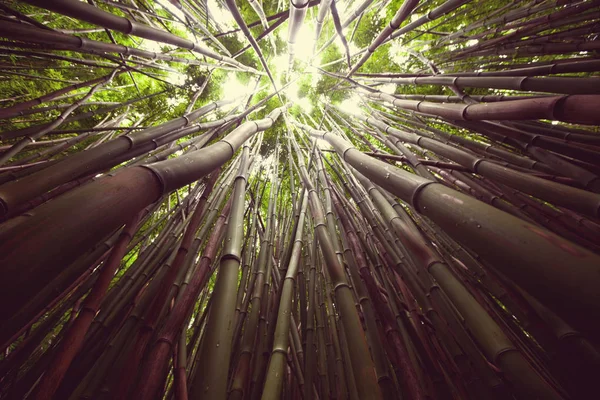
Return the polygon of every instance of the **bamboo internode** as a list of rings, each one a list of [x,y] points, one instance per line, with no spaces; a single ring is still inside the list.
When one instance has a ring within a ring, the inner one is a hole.
[[[275,0],[57,1],[26,0],[0,3],[0,400],[85,399],[374,400],[593,399],[600,370],[600,69],[598,58],[598,0],[470,1]]]

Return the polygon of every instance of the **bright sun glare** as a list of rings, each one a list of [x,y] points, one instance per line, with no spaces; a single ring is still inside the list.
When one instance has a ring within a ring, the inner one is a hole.
[[[295,45],[295,57],[300,60],[305,61],[309,61],[313,54],[314,42],[314,28],[312,23],[309,23],[308,18],[303,25],[302,25],[298,34],[298,39]]]
[[[340,104],[339,108],[345,112],[352,115],[359,115],[363,113],[362,108],[361,110],[360,104],[362,101],[360,97],[355,93],[353,96],[345,100]]]
[[[313,105],[308,96],[303,95],[299,80],[305,74],[310,74],[310,83],[313,87],[317,85],[321,76],[313,70],[309,70],[308,65],[319,64],[321,57],[317,56],[313,61],[315,50],[315,25],[313,20],[307,16],[303,23],[297,36],[297,40],[294,46],[294,62],[298,70],[289,71],[290,63],[290,56],[285,47],[277,49],[277,53],[268,62],[278,86],[284,81],[293,82],[287,87],[283,88],[279,87],[286,99],[309,115],[313,110]],[[230,73],[222,85],[222,99],[227,100],[235,100],[250,95],[254,89],[254,84],[252,80],[248,83],[242,83],[237,77],[235,73]],[[207,6],[212,17],[221,30],[229,30],[236,26],[235,22],[229,10],[218,0],[207,0]],[[185,14],[169,1],[163,1],[156,7],[166,9],[179,18],[185,21]],[[346,101],[341,106],[350,112],[360,112],[358,105],[360,101],[358,95]],[[141,48],[160,53],[165,45],[154,41],[143,40]],[[166,75],[166,80],[172,84],[180,86],[185,83],[185,75],[171,72]],[[279,29],[274,32],[282,42],[287,43],[287,29]],[[241,43],[246,43],[247,39],[240,30],[234,33]],[[179,100],[171,99],[172,106],[178,104]],[[359,49],[352,45],[351,52],[355,52]],[[185,29],[185,36],[190,37],[191,33]],[[284,78],[285,74],[290,74]]]
[[[226,28],[232,28],[235,24],[230,12],[226,7],[222,7],[216,0],[208,0],[207,5],[210,13],[213,18],[217,23],[219,25]]]
[[[252,81],[247,84],[241,82],[234,74],[230,73],[225,81],[221,86],[222,92],[222,99],[227,100],[234,100],[234,99],[249,95],[254,89]]]

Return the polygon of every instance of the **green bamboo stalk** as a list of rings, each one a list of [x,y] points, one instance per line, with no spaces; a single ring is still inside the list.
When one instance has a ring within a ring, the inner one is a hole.
[[[308,197],[306,193],[302,199],[298,223],[290,261],[281,290],[281,298],[278,309],[277,324],[275,331],[273,348],[267,370],[264,389],[262,396],[263,400],[280,398],[283,387],[283,372],[286,362],[289,343],[288,342],[288,334],[290,327],[292,299],[303,243],[303,235],[304,219],[308,202]]]
[[[231,347],[236,298],[233,294],[236,290],[243,238],[243,217],[245,205],[246,183],[248,167],[249,147],[244,145],[237,177],[234,183],[233,200],[219,270],[213,293],[214,299],[206,324],[211,328],[203,339],[202,346],[199,352],[200,362],[193,378],[190,394],[192,397],[207,398],[225,398],[227,389],[227,377],[229,361],[231,356]],[[214,368],[215,362],[225,366],[222,368]]]

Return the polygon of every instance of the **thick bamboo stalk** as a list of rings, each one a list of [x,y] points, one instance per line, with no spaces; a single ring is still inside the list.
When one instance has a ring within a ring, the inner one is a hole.
[[[465,287],[459,288],[462,284],[451,274],[447,266],[415,236],[415,232],[410,230],[400,219],[391,206],[371,183],[363,176],[357,175],[380,210],[390,222],[397,234],[405,244],[419,264],[421,268],[427,268],[464,317],[468,325],[487,356],[500,366],[519,390],[529,395],[546,398],[562,398],[544,381],[527,361],[516,349],[509,339],[504,336],[500,328],[468,292]]]
[[[597,94],[600,90],[600,79],[594,78],[548,77],[543,78],[524,76],[511,76],[507,77],[493,76],[486,77],[476,76],[472,77],[454,76],[437,76],[433,77],[395,78],[388,79],[384,78],[375,78],[370,80],[377,82],[387,82],[399,85],[437,85],[482,88],[516,90],[525,91],[569,94]]]
[[[44,8],[109,29],[147,39],[169,44],[194,51],[205,56],[216,60],[225,62],[234,66],[242,66],[242,70],[246,68],[240,63],[234,60],[229,57],[220,55],[193,42],[170,33],[115,15],[88,4],[69,0],[64,0],[54,1],[50,4],[35,0],[28,0],[29,3]]]
[[[600,101],[600,95],[584,95],[556,96],[540,98],[507,101],[495,103],[461,105],[455,104],[442,104],[396,99],[392,96],[380,92],[376,95],[370,95],[375,99],[379,99],[389,102],[395,106],[403,109],[416,111],[441,117],[452,120],[467,121],[492,120],[499,120],[510,119],[515,120],[548,119],[588,125],[595,125],[600,124],[600,120],[593,110]]]
[[[325,19],[331,3],[331,0],[324,0],[320,2],[318,12],[316,18],[315,31],[315,35],[313,53],[316,51],[316,46],[322,30]]]
[[[308,0],[290,0],[290,15],[288,27],[288,36],[287,40],[288,44],[289,62],[290,69],[294,61],[295,51],[295,46],[298,34],[304,21],[307,12]],[[320,6],[321,10],[324,6]]]
[[[568,321],[585,332],[597,332],[600,327],[585,315],[597,315],[600,302],[595,299],[597,292],[593,288],[596,284],[590,282],[596,278],[599,261],[596,255],[536,226],[527,223],[444,186],[413,175],[366,156],[344,140],[332,134],[307,128],[314,135],[329,141],[343,158],[360,172],[405,201],[430,218],[458,240],[476,252]],[[566,273],[564,265],[580,265],[576,272],[571,269]],[[531,246],[545,251],[530,252]],[[438,202],[442,198],[447,199],[445,203]],[[557,302],[557,292],[559,296],[561,300]]]
[[[64,159],[36,174],[29,175],[23,179],[2,186],[0,198],[6,212],[10,211],[12,207],[16,206],[61,184],[67,182],[84,174],[93,173],[99,169],[113,166],[119,155],[126,155],[128,151],[137,150],[150,143],[153,149],[158,146],[156,140],[171,133],[174,139],[181,135],[185,135],[198,130],[205,126],[203,124],[192,126],[190,131],[176,130],[188,126],[190,122],[221,106],[230,103],[228,101],[211,103],[194,111],[190,114],[170,121],[160,125],[119,137],[87,151],[77,153]],[[212,122],[207,125],[212,126]]]
[[[429,138],[401,131],[373,118],[358,117],[365,121],[380,128],[390,135],[398,138],[403,141],[421,146],[462,165],[471,168],[472,172],[477,173],[488,178],[492,179],[553,203],[564,206],[589,215],[598,216],[600,211],[600,196],[583,190],[570,187],[515,171],[511,171],[485,159],[474,156],[465,151],[448,146]],[[586,179],[590,189],[597,193],[598,182],[591,173],[592,177]],[[572,200],[569,205],[563,202]],[[566,199],[564,193],[569,193]]]
[[[70,327],[66,334],[62,339],[59,346],[42,379],[36,387],[33,398],[40,399],[51,399],[62,380],[71,362],[81,347],[85,336],[113,277],[123,258],[127,245],[132,238],[138,225],[141,216],[139,213],[125,226],[113,248],[110,255],[102,267],[102,271],[89,295],[87,296],[74,325]]]
[[[219,272],[213,291],[214,298],[206,324],[212,329],[206,333],[198,354],[201,358],[192,381],[190,396],[201,398],[225,398],[227,390],[227,380],[231,355],[231,344],[234,325],[233,321],[235,313],[235,291],[237,284],[243,238],[243,217],[245,206],[246,183],[248,167],[249,148],[244,146],[240,162],[240,166],[234,184],[231,211],[219,268]],[[214,364],[219,362],[223,368],[214,368]]]
[[[174,159],[144,166],[127,168],[122,172],[99,180],[64,195],[59,199],[46,204],[37,209],[35,215],[8,231],[3,232],[3,247],[2,252],[3,264],[12,266],[2,271],[3,276],[7,277],[17,271],[19,276],[9,285],[8,281],[3,279],[7,286],[3,291],[15,300],[13,306],[22,302],[43,283],[42,277],[52,277],[57,269],[76,258],[82,249],[94,244],[102,237],[122,224],[124,219],[158,199],[161,195],[201,178],[223,164],[232,157],[234,152],[251,136],[259,130],[264,130],[271,126],[281,113],[281,109],[277,109],[265,119],[246,123],[233,131],[222,140],[208,147]],[[72,217],[60,225],[64,236],[58,237],[51,234],[58,227],[47,222],[67,212]],[[38,285],[32,285],[24,271],[36,274]],[[33,258],[27,248],[35,242],[38,251]],[[98,223],[101,228],[91,231],[85,228],[90,223]],[[29,239],[19,245],[19,237],[24,233]],[[48,236],[52,237],[63,245],[57,246]],[[76,210],[71,209],[71,204],[80,204]],[[2,315],[10,311],[2,307]],[[97,193],[103,193],[104,197],[98,198]]]

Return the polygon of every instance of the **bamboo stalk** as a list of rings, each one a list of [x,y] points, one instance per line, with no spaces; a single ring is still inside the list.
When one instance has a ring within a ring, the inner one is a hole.
[[[364,155],[344,140],[330,133],[305,128],[314,135],[329,141],[343,158],[360,172],[404,200],[452,234],[460,241],[464,241],[482,256],[529,291],[564,318],[588,333],[598,329],[595,323],[584,317],[585,313],[573,314],[572,310],[576,308],[593,314],[595,308],[594,289],[582,290],[593,278],[597,263],[596,255],[536,226],[530,226],[522,221],[471,198],[432,182],[400,170]],[[566,276],[562,271],[562,265],[571,265],[573,262],[581,266],[577,271],[583,274],[576,278],[571,271]],[[546,251],[533,254],[527,249],[534,243]],[[450,203],[440,204],[436,199],[447,196]],[[555,295],[560,292],[564,293],[561,302],[555,302]],[[450,206],[453,211],[447,213],[440,211]],[[577,299],[574,298],[573,287],[577,287]],[[482,239],[488,234],[497,239]],[[540,280],[544,281],[545,287],[537,285]],[[548,243],[563,243],[560,247]],[[490,222],[494,227],[483,228]],[[512,269],[518,265],[519,270]]]

